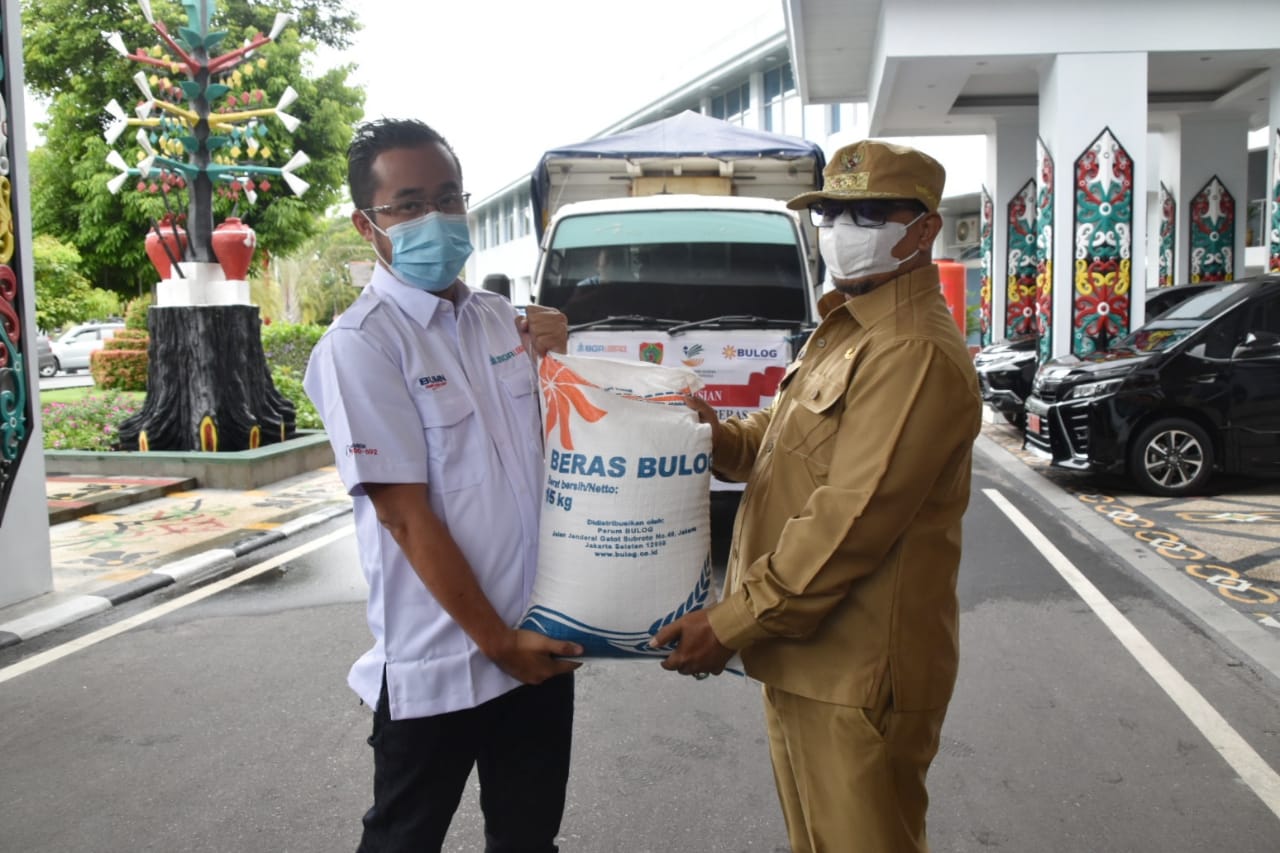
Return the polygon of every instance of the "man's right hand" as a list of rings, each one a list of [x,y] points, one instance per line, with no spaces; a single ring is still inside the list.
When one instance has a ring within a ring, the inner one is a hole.
[[[694,395],[686,395],[684,399],[687,406],[695,411],[698,415],[700,423],[711,425],[712,447],[716,446],[720,432],[720,423],[716,411],[704,400]]]
[[[485,652],[504,672],[525,684],[538,684],[554,676],[570,672],[580,667],[582,662],[560,659],[566,657],[575,657],[583,654],[582,647],[574,643],[553,639],[532,631],[515,629],[507,632],[492,653]]]

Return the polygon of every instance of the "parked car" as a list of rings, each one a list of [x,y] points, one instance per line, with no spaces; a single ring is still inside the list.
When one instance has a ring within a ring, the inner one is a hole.
[[[1214,472],[1280,476],[1280,276],[1272,275],[1221,284],[1199,293],[1116,342],[1109,351],[1082,356],[1067,355],[1047,361],[1037,372],[1026,408],[1025,447],[1051,460],[1054,467],[1128,475],[1142,490],[1158,495],[1179,496],[1201,492]]]
[[[101,348],[116,332],[125,327],[123,321],[110,321],[86,323],[74,326],[53,342],[52,347],[56,361],[55,372],[59,369],[69,373],[88,368],[90,353]]]
[[[51,343],[47,335],[39,334],[35,337],[36,345],[38,374],[42,377],[50,377],[55,375],[59,368],[57,359],[53,352]]]
[[[1039,365],[1038,358],[1039,335],[1033,333],[1016,337],[1007,341],[994,343],[982,348],[974,357],[974,365],[978,375],[983,399],[1010,423],[1021,426],[1023,419],[1025,398],[1029,395],[1035,373]]]
[[[1024,402],[1030,393],[1034,377],[1039,365],[1038,359],[1039,335],[1032,333],[988,345],[975,354],[974,364],[978,374],[983,399],[1010,423],[1022,427],[1024,418]],[[1146,316],[1148,321],[1196,294],[1213,287],[1217,283],[1194,283],[1162,288],[1147,291],[1145,302]]]

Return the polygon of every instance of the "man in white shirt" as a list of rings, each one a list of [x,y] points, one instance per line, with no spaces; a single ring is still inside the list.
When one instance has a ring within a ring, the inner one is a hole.
[[[556,851],[569,765],[575,663],[559,658],[582,654],[579,646],[513,628],[527,607],[535,570],[543,453],[533,355],[566,348],[568,327],[561,313],[532,307],[526,319],[503,296],[466,287],[457,277],[470,253],[460,163],[444,138],[420,121],[380,120],[360,126],[348,150],[348,180],[355,207],[351,220],[380,260],[370,283],[315,347],[304,382],[331,439],[341,477],[353,498],[360,559],[370,589],[367,616],[375,645],[351,667],[348,683],[375,712],[370,743],[374,751],[374,803],[365,816],[360,852],[439,850],[473,765],[478,769],[488,851]]]

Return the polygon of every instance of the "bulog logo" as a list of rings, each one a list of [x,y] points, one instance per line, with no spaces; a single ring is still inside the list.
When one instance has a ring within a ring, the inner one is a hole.
[[[775,360],[779,358],[779,352],[777,348],[757,347],[738,347],[731,344],[725,346],[722,350],[723,359],[729,360],[742,359]]]
[[[448,379],[443,375],[433,375],[429,376],[419,377],[417,381],[420,386],[428,390],[436,390],[447,385]]]

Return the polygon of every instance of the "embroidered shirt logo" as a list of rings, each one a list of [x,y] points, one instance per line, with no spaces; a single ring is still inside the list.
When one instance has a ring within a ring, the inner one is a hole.
[[[379,451],[375,448],[370,448],[362,443],[354,443],[346,446],[346,454],[348,457],[353,456],[377,456]]]
[[[522,343],[514,349],[500,355],[490,355],[490,364],[495,366],[506,362],[525,352],[526,348]]]
[[[432,375],[428,376],[419,377],[417,381],[419,385],[427,390],[436,390],[445,386],[448,382],[447,378],[443,375]]]

